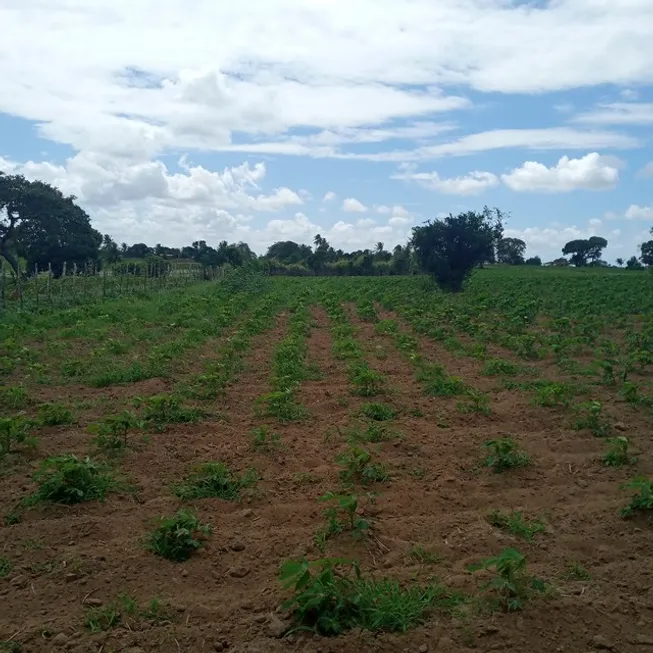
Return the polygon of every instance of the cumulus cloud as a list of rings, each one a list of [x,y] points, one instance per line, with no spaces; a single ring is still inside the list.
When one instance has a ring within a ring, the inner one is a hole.
[[[476,195],[488,189],[499,185],[499,178],[495,175],[488,172],[474,171],[464,176],[452,178],[441,178],[437,171],[420,173],[412,171],[404,171],[393,176],[393,178],[416,182],[421,186],[425,188],[446,194],[463,195]]]
[[[322,201],[325,202],[330,202],[336,199],[336,193],[332,191],[328,191],[324,196]]]
[[[342,204],[342,210],[347,213],[363,213],[368,211],[368,207],[361,202],[355,198],[346,198]]]
[[[567,192],[580,189],[589,190],[607,190],[615,187],[619,180],[619,169],[595,152],[578,159],[571,159],[564,155],[555,166],[550,167],[535,161],[527,161],[520,167],[513,170],[508,174],[502,175],[501,180],[511,189],[518,192]]]
[[[641,206],[633,204],[629,206],[625,212],[624,217],[628,220],[636,220],[653,221],[653,206]]]

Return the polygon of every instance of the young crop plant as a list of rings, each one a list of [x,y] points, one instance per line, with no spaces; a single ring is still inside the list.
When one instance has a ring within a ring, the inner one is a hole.
[[[634,406],[638,406],[643,405],[651,407],[653,406],[653,399],[642,394],[637,383],[627,381],[623,383],[619,393],[622,398],[628,403]]]
[[[425,394],[431,396],[453,396],[462,394],[466,392],[467,387],[461,378],[447,375],[445,370],[440,364],[425,364],[418,367],[417,379],[423,386]]]
[[[470,571],[488,570],[494,573],[495,577],[487,583],[483,585],[483,589],[488,589],[496,596],[499,607],[508,612],[518,611],[522,609],[525,601],[529,599],[534,592],[543,593],[547,589],[544,582],[527,574],[525,556],[513,548],[507,548],[498,556],[489,558],[469,567]]]
[[[497,473],[510,469],[526,466],[530,464],[530,458],[527,453],[521,450],[517,442],[508,436],[494,440],[488,441],[483,445],[490,452],[484,461],[485,466],[490,467]]]
[[[602,461],[605,466],[612,467],[619,467],[625,465],[633,464],[636,462],[636,458],[629,453],[629,442],[627,438],[623,436],[620,436],[615,438],[607,439],[606,442],[608,449],[602,457]]]
[[[394,335],[399,331],[399,327],[396,321],[391,319],[382,319],[377,322],[375,326],[375,330],[378,334],[383,335]]]
[[[251,430],[251,437],[252,445],[254,449],[268,453],[271,453],[277,451],[282,448],[281,438],[279,434],[271,430],[269,426],[265,425],[262,425]]]
[[[553,382],[537,383],[537,389],[532,401],[534,405],[546,407],[568,407],[572,401],[573,391],[569,386],[563,383]]]
[[[373,302],[370,300],[360,300],[357,305],[357,315],[362,321],[375,323],[379,320],[377,312]]]
[[[273,417],[280,422],[291,422],[304,420],[308,415],[308,409],[294,400],[294,389],[290,388],[282,391],[273,391],[260,396],[256,400],[256,407],[259,414],[263,417]]]
[[[347,450],[336,458],[336,463],[341,467],[340,476],[341,481],[348,485],[355,483],[359,483],[363,485],[368,485],[375,482],[382,482],[390,480],[389,475],[383,463],[372,463],[372,454],[364,448],[355,446],[350,446]]]
[[[630,503],[621,510],[621,515],[626,518],[634,516],[637,512],[644,512],[648,513],[653,511],[653,481],[644,477],[637,477],[624,485],[623,488],[635,491]]]
[[[372,397],[383,394],[387,391],[387,381],[383,374],[374,370],[370,369],[366,362],[362,361],[358,361],[351,365],[349,373],[350,379],[353,386],[352,390],[352,394],[365,397]]]
[[[172,395],[162,394],[144,398],[136,398],[134,404],[143,409],[142,415],[143,425],[158,432],[163,432],[168,424],[179,423],[190,423],[198,421],[204,415],[200,409],[193,407],[186,407],[182,405],[180,398]]]
[[[490,405],[490,397],[485,393],[469,388],[466,393],[466,400],[460,401],[456,405],[458,412],[465,414],[480,414],[486,416],[490,416],[492,412]]]
[[[19,410],[26,407],[30,403],[30,399],[26,390],[22,386],[14,385],[7,385],[0,388],[0,409],[9,411],[12,410]]]
[[[404,588],[396,581],[384,578],[380,580],[366,579],[362,576],[358,563],[339,559],[322,559],[311,562],[303,559],[299,561],[285,561],[281,567],[280,580],[285,589],[292,590],[293,596],[280,607],[292,611],[294,626],[291,630],[307,630],[323,636],[336,636],[354,628],[371,631],[405,632],[410,628],[422,623],[428,614],[437,609],[449,611],[462,602],[462,598],[438,584],[423,586],[410,585]]]
[[[579,404],[577,410],[580,416],[573,426],[574,430],[581,430],[586,429],[590,430],[593,435],[597,437],[606,437],[611,433],[612,427],[603,417],[603,405],[598,401],[590,401]]]
[[[12,453],[15,453],[22,449],[33,449],[39,441],[31,435],[32,423],[23,415],[9,417],[0,417],[0,459]]]
[[[528,541],[532,541],[536,534],[546,532],[545,524],[539,519],[530,520],[524,517],[522,511],[505,512],[497,511],[493,511],[487,518],[490,525],[505,531],[515,536],[520,537]]]
[[[5,557],[0,557],[0,579],[6,578],[11,572],[13,568],[13,564],[11,560]]]
[[[106,417],[102,421],[88,425],[88,431],[95,435],[94,442],[98,448],[109,453],[119,453],[127,449],[129,445],[129,441],[128,437],[130,432],[143,428],[144,423],[134,412],[126,410],[117,415]]]
[[[347,429],[346,434],[347,442],[353,445],[364,443],[374,443],[387,442],[402,439],[401,433],[392,430],[388,428],[382,423],[372,421],[365,425],[357,424]]]
[[[94,461],[88,457],[81,459],[72,454],[66,454],[43,460],[34,477],[38,485],[36,493],[25,500],[25,505],[34,505],[41,502],[59,503],[69,505],[98,499],[103,500],[109,492],[118,489],[119,485],[112,475],[108,466]]]
[[[174,494],[181,499],[188,500],[207,498],[217,498],[229,501],[235,501],[239,499],[243,490],[255,486],[259,477],[255,470],[251,468],[241,475],[236,474],[229,469],[225,463],[219,462],[208,462],[199,465],[180,483],[173,487]]]
[[[176,562],[183,562],[190,558],[194,552],[204,547],[205,538],[212,532],[211,524],[203,524],[193,512],[183,509],[171,517],[161,517],[156,523],[156,527],[148,535],[146,539],[146,546],[148,550],[157,555]]]
[[[432,565],[437,564],[441,561],[441,557],[439,553],[427,549],[421,545],[417,544],[417,545],[412,546],[408,552],[408,556],[412,559],[423,565]]]
[[[334,502],[335,504],[328,507],[324,513],[327,523],[324,527],[318,530],[314,537],[315,544],[322,552],[325,548],[327,540],[345,531],[350,532],[353,538],[357,540],[363,539],[371,527],[371,522],[361,517],[357,513],[359,503],[357,495],[341,495],[330,492],[318,499],[323,502]]]
[[[486,360],[481,373],[488,376],[513,376],[519,373],[519,367],[507,360],[499,358],[491,358]]]
[[[389,421],[394,420],[397,415],[397,410],[389,404],[379,403],[366,403],[360,406],[361,414],[371,420],[380,422],[383,421]]]
[[[73,425],[76,421],[69,408],[64,405],[57,403],[46,403],[40,405],[37,409],[37,423],[42,426]]]

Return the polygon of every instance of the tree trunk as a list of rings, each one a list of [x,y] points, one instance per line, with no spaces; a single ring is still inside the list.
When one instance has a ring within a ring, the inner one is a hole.
[[[17,259],[13,255],[7,246],[5,242],[0,242],[0,254],[9,264],[13,270],[17,279],[21,276],[20,268]]]

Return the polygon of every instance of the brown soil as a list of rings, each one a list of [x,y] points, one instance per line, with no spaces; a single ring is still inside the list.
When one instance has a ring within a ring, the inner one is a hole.
[[[244,372],[214,408],[227,419],[171,427],[123,459],[119,469],[138,489],[138,494],[111,494],[105,503],[95,502],[74,507],[46,506],[27,511],[21,523],[0,528],[0,556],[11,560],[15,568],[0,583],[0,639],[20,642],[25,652],[70,651],[74,653],[227,651],[241,653],[457,652],[472,647],[480,651],[587,653],[595,650],[645,651],[653,637],[653,569],[649,524],[643,519],[624,521],[618,513],[629,497],[618,486],[634,474],[653,475],[653,465],[644,455],[636,468],[609,470],[596,461],[604,444],[589,433],[570,430],[568,417],[555,410],[530,406],[527,393],[496,390],[496,382],[480,375],[478,360],[454,356],[426,338],[419,338],[423,354],[474,386],[492,393],[492,416],[458,414],[455,398],[423,397],[411,364],[368,324],[357,322],[370,365],[387,376],[389,391],[386,397],[368,399],[351,396],[345,365],[332,357],[328,317],[320,307],[312,309],[313,325],[308,341],[308,363],[319,367],[320,375],[302,383],[297,399],[311,411],[302,423],[276,424],[255,415],[255,398],[270,390],[268,381],[273,350],[286,331],[287,318],[282,315],[272,330],[254,339]],[[281,561],[306,555],[317,558],[312,536],[324,522],[319,496],[338,487],[338,468],[333,458],[346,447],[342,435],[364,401],[387,401],[402,410],[392,427],[403,433],[403,440],[369,447],[391,471],[392,481],[373,488],[379,495],[363,512],[374,523],[372,539],[355,543],[345,533],[329,541],[326,554],[359,558],[366,573],[425,583],[434,574],[448,585],[477,596],[484,574],[469,574],[467,566],[513,545],[526,555],[531,572],[552,584],[551,595],[528,602],[521,613],[478,614],[473,608],[454,619],[437,617],[403,635],[354,632],[332,640],[298,632],[282,641],[273,635],[272,616],[285,597],[276,576]],[[239,472],[252,465],[263,478],[256,491],[237,503],[209,499],[192,503],[201,518],[214,524],[206,549],[179,565],[146,553],[141,543],[153,517],[172,514],[180,505],[168,488],[198,462],[220,459]],[[91,635],[82,623],[89,604],[100,600],[105,607],[124,592],[143,605],[158,596],[170,610],[169,621],[154,625],[143,619],[128,619],[112,630]],[[508,433],[517,438],[533,459],[533,466],[496,475],[479,465],[484,441]],[[545,520],[549,530],[529,544],[490,527],[485,518],[493,509],[519,509]],[[57,427],[42,435],[39,456],[70,452],[86,455],[90,437],[81,429]],[[33,488],[30,463],[0,475],[0,508],[5,515]],[[284,448],[271,454],[254,450],[249,437],[251,429],[266,421],[280,434]],[[648,450],[649,423],[636,411],[628,417],[629,436],[640,451]],[[440,564],[420,565],[408,553],[417,544],[440,555]],[[568,563],[580,563],[592,574],[589,581],[565,580]],[[161,391],[151,380],[141,390],[144,395]],[[376,358],[380,345],[388,358]]]

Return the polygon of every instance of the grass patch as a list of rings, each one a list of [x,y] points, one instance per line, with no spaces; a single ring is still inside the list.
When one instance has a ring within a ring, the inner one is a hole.
[[[173,487],[174,494],[181,499],[186,500],[209,498],[218,498],[229,501],[235,501],[239,499],[243,489],[253,487],[259,479],[257,472],[251,468],[240,476],[231,471],[225,463],[219,462],[208,462],[198,465],[195,469],[183,482]]]
[[[389,404],[377,403],[366,403],[361,405],[360,410],[361,414],[374,421],[389,421],[394,420],[397,414],[397,410]]]
[[[494,511],[487,517],[488,522],[493,526],[509,533],[515,536],[520,537],[530,542],[537,533],[546,532],[545,524],[539,519],[527,520],[521,511],[506,512]]]

